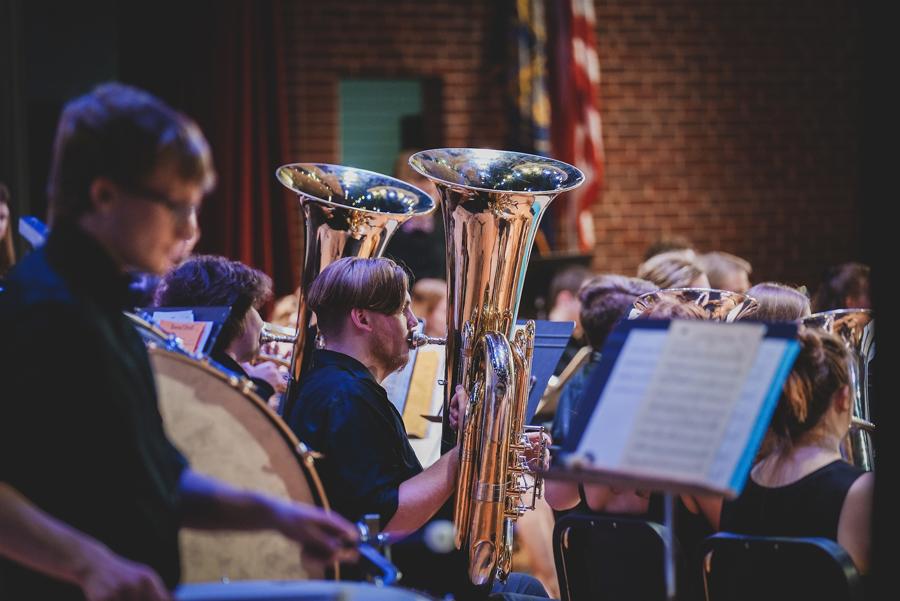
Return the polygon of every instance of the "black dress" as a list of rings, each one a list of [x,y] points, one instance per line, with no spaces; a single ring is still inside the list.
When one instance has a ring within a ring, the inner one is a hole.
[[[837,541],[838,523],[845,498],[852,484],[866,472],[841,460],[836,460],[793,483],[779,487],[766,487],[749,480],[741,496],[734,500],[723,502],[719,530],[742,534],[762,536],[807,537],[822,537]]]

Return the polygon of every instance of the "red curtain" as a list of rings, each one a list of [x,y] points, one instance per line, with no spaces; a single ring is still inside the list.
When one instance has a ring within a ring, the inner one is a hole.
[[[200,248],[205,252],[215,252],[254,266],[273,277],[277,295],[292,292],[297,284],[294,267],[299,258],[290,257],[295,224],[293,214],[296,209],[296,199],[273,177],[276,167],[289,161],[289,120],[285,86],[285,52],[281,1],[232,0],[215,4],[216,25],[213,38],[211,112],[207,133],[212,144],[219,180],[201,215],[202,238]]]

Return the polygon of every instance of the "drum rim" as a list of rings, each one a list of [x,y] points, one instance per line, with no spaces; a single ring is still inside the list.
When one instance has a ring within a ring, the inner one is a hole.
[[[187,364],[198,367],[211,374],[250,399],[275,428],[294,453],[301,468],[308,481],[316,505],[328,512],[332,511],[319,475],[315,467],[314,458],[309,452],[301,449],[301,442],[280,416],[270,408],[266,402],[254,391],[248,385],[250,379],[231,373],[227,373],[211,364],[207,357],[195,358],[178,351],[151,344],[147,346],[148,355],[157,354],[162,354]]]

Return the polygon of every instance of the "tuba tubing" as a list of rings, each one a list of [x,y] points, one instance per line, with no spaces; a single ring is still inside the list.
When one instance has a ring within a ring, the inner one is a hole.
[[[529,487],[521,485],[521,477],[528,471],[524,461],[524,422],[530,378],[530,350],[534,334],[533,326],[513,337],[526,267],[543,213],[558,194],[582,185],[585,175],[570,165],[540,156],[492,150],[451,148],[422,151],[409,158],[411,167],[434,182],[439,191],[447,245],[448,327],[445,368],[443,451],[458,443],[460,456],[454,507],[455,542],[459,548],[468,547],[470,579],[477,585],[487,584],[496,576],[504,580],[510,568],[512,522],[524,510],[520,499]],[[470,400],[462,415],[460,430],[454,434],[448,422],[450,398],[460,383],[467,390]]]

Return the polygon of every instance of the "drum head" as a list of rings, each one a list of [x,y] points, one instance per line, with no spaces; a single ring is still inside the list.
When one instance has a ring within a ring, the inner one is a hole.
[[[240,582],[224,584],[192,584],[179,586],[175,592],[175,601],[429,601],[431,598],[418,593],[394,587],[382,587],[361,583],[307,581],[305,582]]]
[[[186,457],[196,472],[217,478],[238,488],[258,491],[277,497],[327,507],[323,490],[310,460],[298,452],[296,439],[277,415],[271,412],[262,400],[248,389],[249,381],[236,378],[209,365],[184,354],[151,346],[148,350],[154,369],[161,412],[167,435]],[[299,545],[273,531],[253,532],[211,532],[183,529],[180,535],[183,582],[220,582],[224,580],[322,578],[323,572],[301,564]]]

